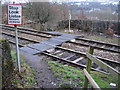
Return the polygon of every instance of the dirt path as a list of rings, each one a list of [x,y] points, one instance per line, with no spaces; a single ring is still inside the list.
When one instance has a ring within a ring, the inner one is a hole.
[[[52,72],[47,64],[47,62],[43,61],[41,57],[29,54],[22,51],[20,51],[20,54],[25,57],[26,60],[31,67],[36,70],[36,74],[38,78],[37,81],[37,85],[35,85],[35,88],[57,88],[56,84],[55,81],[56,83],[56,78],[53,74],[53,72]]]

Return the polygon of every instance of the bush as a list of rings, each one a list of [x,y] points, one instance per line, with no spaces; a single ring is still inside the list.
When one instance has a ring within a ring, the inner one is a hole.
[[[114,25],[113,29],[116,34],[118,30],[118,23],[116,22],[103,21],[89,20],[72,20],[70,21],[71,23],[71,28],[73,28],[85,31],[86,32],[94,32],[105,33],[106,31],[107,30],[108,30],[110,24],[113,24]],[[57,27],[61,29],[64,29],[69,27],[69,25],[68,20],[66,20],[58,22],[58,26]]]

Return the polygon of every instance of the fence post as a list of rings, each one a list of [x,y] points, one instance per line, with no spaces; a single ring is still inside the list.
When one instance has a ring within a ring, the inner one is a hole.
[[[89,58],[87,64],[86,69],[89,74],[90,72],[92,62]],[[85,90],[87,90],[88,84],[88,80],[86,76],[85,76],[84,89]],[[94,49],[94,47],[90,46],[89,53],[93,55]]]

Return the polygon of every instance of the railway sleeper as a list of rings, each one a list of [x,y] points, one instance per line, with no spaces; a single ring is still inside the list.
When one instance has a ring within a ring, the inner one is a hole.
[[[69,52],[66,53],[66,51],[63,53],[62,51],[60,55],[61,56],[57,55],[57,57],[62,59],[67,60],[73,63],[77,63],[84,66],[85,65],[86,66],[88,58],[82,56],[77,54],[72,54],[68,55]],[[92,63],[92,68],[99,70],[103,71],[102,70],[100,66],[100,68],[98,68],[99,66],[93,62]],[[47,52],[52,55],[55,53],[51,54],[51,52]],[[48,51],[48,50],[47,49],[47,51]],[[56,52],[57,52],[57,51],[56,50]],[[66,56],[67,56],[67,57],[66,58]]]

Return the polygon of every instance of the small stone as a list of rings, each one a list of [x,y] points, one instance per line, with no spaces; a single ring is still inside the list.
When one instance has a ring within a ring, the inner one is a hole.
[[[73,39],[70,41],[74,42],[77,40]]]
[[[21,72],[25,72],[26,68],[24,67],[22,67],[21,70]]]
[[[44,80],[41,81],[44,82]]]
[[[116,84],[114,83],[110,83],[110,88],[116,88]]]
[[[38,70],[38,74],[43,73],[41,69],[39,72]]]
[[[56,84],[53,82],[50,83],[55,86]]]
[[[49,68],[48,66],[48,70],[51,70],[50,66]]]
[[[64,66],[68,66],[66,63]]]
[[[61,88],[72,88],[74,86],[69,82],[65,82],[61,84],[60,87]]]

